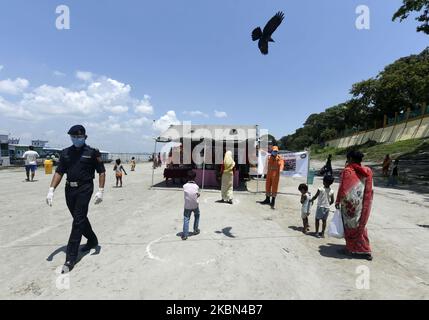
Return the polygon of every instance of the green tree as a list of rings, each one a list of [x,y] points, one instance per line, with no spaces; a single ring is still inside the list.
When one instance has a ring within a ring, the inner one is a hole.
[[[417,32],[422,32],[429,35],[429,0],[403,0],[403,4],[393,16],[392,21],[400,19],[400,23],[401,22],[409,17],[410,13],[415,12],[421,14],[415,19],[421,23],[417,28]]]

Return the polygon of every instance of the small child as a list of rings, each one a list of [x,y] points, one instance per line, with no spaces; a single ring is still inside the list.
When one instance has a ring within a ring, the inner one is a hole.
[[[131,171],[135,171],[136,166],[136,162],[135,157],[132,157],[131,162]]]
[[[311,200],[312,204],[317,198],[318,200],[315,220],[316,232],[316,237],[320,238],[325,238],[325,232],[328,218],[330,210],[330,206],[334,203],[334,193],[331,187],[334,181],[333,177],[327,174],[323,179],[323,185],[325,186],[319,188],[315,196]],[[322,220],[322,231],[323,232],[319,233],[319,228],[320,220]]]
[[[188,172],[188,182],[183,186],[184,192],[184,202],[185,200],[184,209],[184,222],[183,229],[182,240],[187,240],[189,231],[189,224],[192,212],[194,212],[194,235],[197,235],[201,232],[198,228],[199,224],[200,214],[198,199],[200,196],[199,190],[199,186],[195,182],[196,173],[192,170]]]
[[[308,220],[308,216],[310,215],[311,201],[311,193],[308,192],[308,188],[307,184],[302,184],[300,185],[299,185],[298,189],[301,193],[301,202],[302,206],[301,213],[301,217],[303,221],[303,233],[306,234],[309,232],[310,228]]]
[[[394,162],[393,168],[388,180],[387,187],[391,186],[395,187],[398,183],[399,169],[399,161],[397,158]]]
[[[116,186],[117,188],[119,183],[120,187],[122,187],[122,170],[126,176],[127,174],[121,163],[121,160],[117,158],[116,163],[113,169],[115,171],[116,175]]]

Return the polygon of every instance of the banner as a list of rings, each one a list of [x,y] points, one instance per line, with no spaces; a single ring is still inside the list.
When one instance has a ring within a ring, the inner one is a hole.
[[[268,152],[261,150],[260,152],[259,150],[258,163],[258,175],[264,175],[267,173],[266,162],[267,164],[267,159],[270,154]]]
[[[280,154],[284,161],[284,170],[282,171],[282,175],[290,177],[307,177],[309,168],[309,152],[297,152],[299,153],[294,153]]]
[[[284,161],[284,169],[281,174],[285,176],[292,177],[308,177],[309,161],[309,152],[299,152],[297,153],[293,153],[279,154]],[[260,151],[258,159],[258,175],[263,175],[267,174],[267,168],[266,168],[268,157],[271,155],[265,151]]]

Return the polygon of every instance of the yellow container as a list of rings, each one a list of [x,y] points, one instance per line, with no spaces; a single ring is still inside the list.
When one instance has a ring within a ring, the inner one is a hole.
[[[44,162],[45,174],[52,174],[53,168],[53,161],[51,160],[45,160]]]

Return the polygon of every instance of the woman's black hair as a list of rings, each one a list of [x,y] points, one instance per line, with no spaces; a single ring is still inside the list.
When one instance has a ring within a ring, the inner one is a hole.
[[[305,190],[303,191],[308,191],[308,185],[306,184],[300,184],[298,188],[299,191]]]
[[[347,153],[347,159],[350,160],[351,160],[356,163],[361,163],[364,157],[364,154],[361,152],[357,150],[353,150]]]

